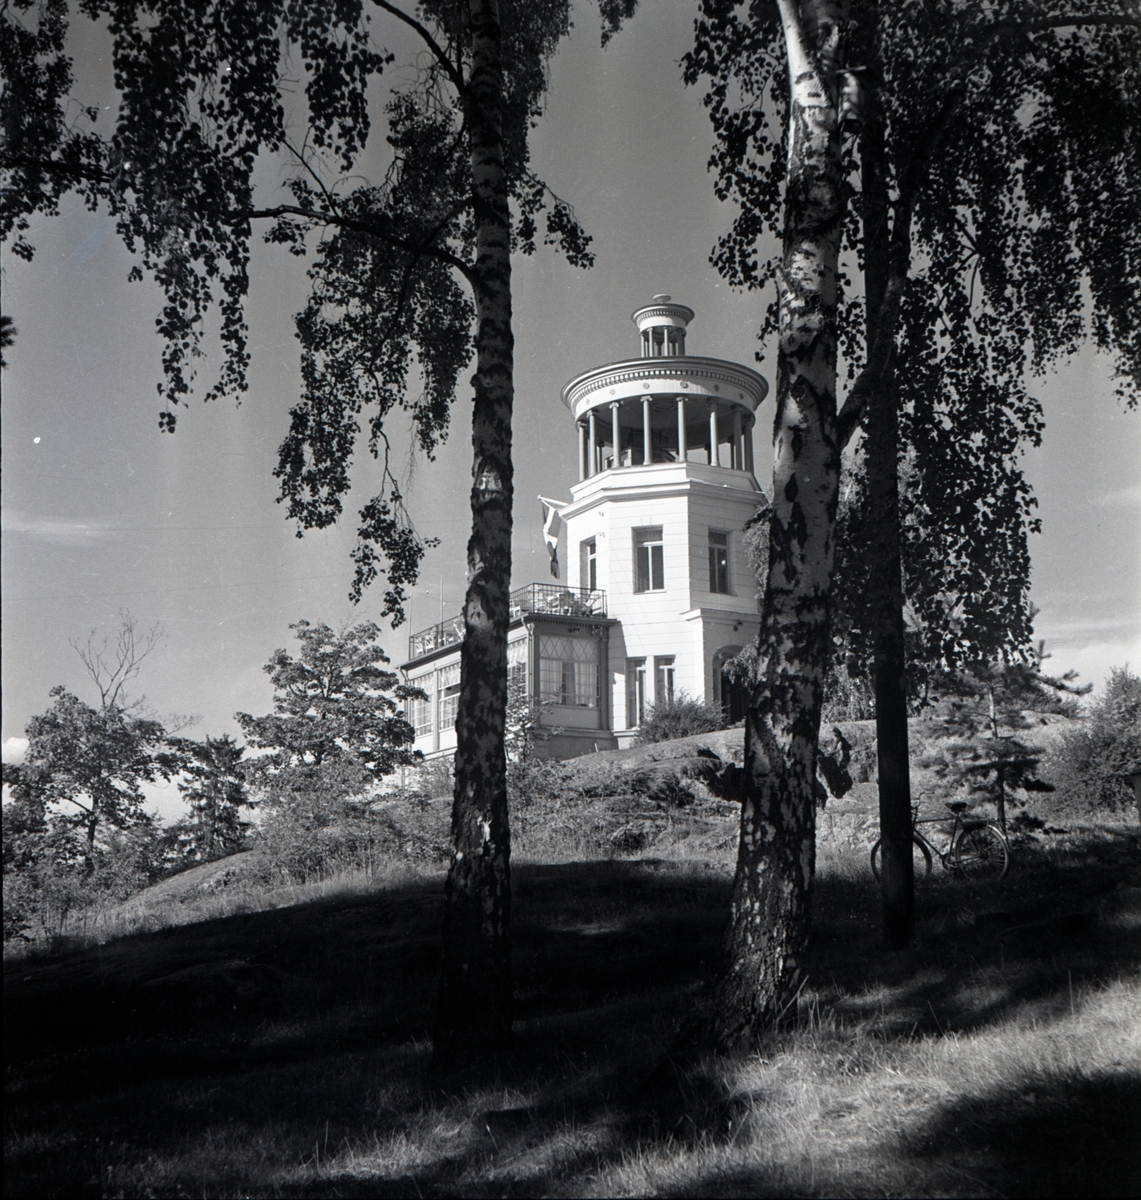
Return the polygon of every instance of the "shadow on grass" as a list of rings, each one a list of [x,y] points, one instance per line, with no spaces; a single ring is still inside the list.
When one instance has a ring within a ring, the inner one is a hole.
[[[905,952],[885,952],[879,937],[880,897],[872,880],[840,873],[818,876],[814,906],[815,932],[809,967],[814,993],[834,1003],[839,1015],[871,1021],[873,1030],[883,1035],[964,1033],[984,1028],[1017,1009],[1030,1008],[1040,1020],[1071,1012],[1075,991],[1086,985],[1111,980],[1134,970],[1141,959],[1141,910],[1115,921],[1112,903],[1124,884],[1141,885],[1141,832],[1111,829],[1090,832],[1056,846],[1047,839],[1028,839],[1016,847],[1009,876],[997,884],[965,882],[937,867],[930,879],[916,882],[916,944]]]
[[[946,1159],[958,1153],[971,1160],[974,1174],[1000,1195],[1032,1197],[1050,1195],[1101,1197],[1136,1196],[1141,1175],[1141,1079],[1128,1075],[1084,1077],[1078,1071],[1069,1077],[1050,1075],[1028,1079],[1019,1087],[994,1090],[953,1103],[906,1136],[904,1148],[914,1156]]]
[[[274,1176],[321,1160],[322,1149],[410,1136],[436,1147],[434,1161],[419,1164],[407,1194],[447,1192],[459,1172],[561,1122],[598,1121],[622,1134],[630,1090],[651,1097],[636,1122],[684,1122],[692,1105],[657,1089],[651,1072],[672,1040],[671,1022],[684,1005],[684,994],[709,973],[727,908],[728,880],[710,871],[675,872],[652,863],[608,862],[517,869],[514,927],[519,1048],[502,1086],[524,1076],[534,1098],[517,1130],[490,1094],[483,1128],[469,1116],[447,1118],[459,1131],[425,1131],[417,1124],[424,1105],[447,1112],[456,1098],[428,1074],[426,1042],[442,920],[442,886],[437,882],[222,919],[131,937],[84,951],[10,964],[4,1002],[7,1078],[5,1195],[70,1196],[153,1190],[157,1194],[289,1194],[289,1183]],[[323,1176],[306,1183],[301,1194],[346,1192]],[[250,1159],[275,1164],[273,1173],[251,1175]],[[391,1185],[369,1180],[367,1194]]]
[[[554,1181],[587,1180],[646,1146],[711,1146],[727,1139],[731,1109],[727,1089],[675,1046],[677,1026],[715,969],[731,884],[723,872],[659,862],[611,861],[517,868],[513,875],[517,1043],[513,1061],[499,1079],[483,1084],[435,1079],[428,1070],[427,1036],[442,913],[442,883],[435,881],[136,935],[102,947],[9,965],[5,990],[7,1078],[5,1196],[156,1195],[526,1195],[550,1192]],[[919,892],[919,949],[890,956],[878,951],[878,893],[868,871],[833,872],[819,878],[810,986],[837,1021],[881,1036],[980,1028],[1028,1005],[1062,1014],[1076,987],[1136,970],[1136,933],[1100,921],[1104,895],[1129,875],[1125,858],[1079,849],[1068,856],[1025,851],[1018,871],[996,889],[971,889],[944,879]],[[1022,1144],[1017,1103],[985,1110],[1007,1115],[987,1133],[996,1147]],[[923,1128],[908,1143],[916,1155],[946,1131]],[[707,1194],[733,1194],[739,1182],[720,1175]],[[1079,1163],[1094,1152],[1071,1138],[1069,1162]],[[749,1183],[756,1195],[781,1186],[774,1177]],[[1064,1123],[1067,1100],[1041,1108]],[[968,1118],[948,1111],[947,1130]]]

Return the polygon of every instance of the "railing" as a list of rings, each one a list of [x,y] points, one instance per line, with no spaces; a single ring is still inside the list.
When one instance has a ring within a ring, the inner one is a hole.
[[[409,636],[409,658],[414,659],[426,655],[443,648],[461,643],[464,639],[465,625],[463,617],[460,615]]]
[[[510,614],[512,619],[529,612],[576,616],[606,616],[606,592],[581,588],[571,588],[556,584],[532,583],[510,594]]]
[[[509,600],[510,619],[515,619],[526,613],[541,613],[566,616],[606,617],[606,597],[604,591],[581,588],[571,588],[556,584],[532,583],[511,593]],[[465,627],[462,614],[409,636],[409,659],[415,659],[463,642]]]

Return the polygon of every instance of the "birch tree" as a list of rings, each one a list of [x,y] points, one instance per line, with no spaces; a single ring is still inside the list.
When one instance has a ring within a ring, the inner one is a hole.
[[[50,214],[69,188],[112,211],[120,234],[165,293],[158,331],[164,339],[161,426],[172,431],[193,387],[206,319],[216,309],[224,357],[206,399],[244,392],[249,362],[245,317],[250,239],[256,230],[296,255],[310,254],[311,298],[296,322],[302,350],[302,396],[291,411],[276,470],[286,511],[301,531],[335,523],[352,488],[354,454],[372,456],[380,485],[359,510],[352,598],[383,576],[380,614],[399,622],[423,552],[390,463],[387,424],[394,414],[410,414],[419,446],[429,457],[446,432],[461,373],[474,353],[472,486],[453,830],[436,1045],[442,1060],[488,1057],[503,1049],[510,1029],[509,842],[503,745],[512,495],[513,352],[510,257],[542,242],[557,247],[576,265],[590,264],[589,246],[568,205],[552,195],[529,167],[527,134],[540,115],[547,61],[569,28],[569,0],[305,0],[244,4],[228,0],[78,0],[77,10],[110,30],[119,106],[113,129],[102,129],[91,106],[70,106],[75,74],[67,49],[69,6],[64,0],[9,0],[0,23],[0,56],[9,82],[0,98],[6,188],[3,232],[27,258],[30,214]],[[417,48],[383,107],[388,150],[369,158],[370,88],[397,59],[376,41],[375,29],[390,43]],[[284,197],[261,185],[267,156],[291,166]]]
[[[691,83],[708,77],[717,191],[741,210],[713,258],[725,276],[748,287],[775,284],[776,296],[761,332],[779,337],[774,494],[757,686],[746,729],[748,782],[719,1021],[724,1040],[749,1039],[787,1009],[802,979],[813,843],[810,753],[818,735],[821,677],[837,638],[858,670],[871,660],[877,705],[885,931],[889,945],[907,944],[913,920],[903,611],[906,600],[928,666],[1024,655],[1030,638],[1028,534],[1036,528],[1033,497],[1017,463],[1021,449],[1041,437],[1041,410],[1025,382],[1089,340],[1116,359],[1124,402],[1134,405],[1141,364],[1141,206],[1138,199],[1139,15],[1129,3],[854,3],[705,1],[685,73]],[[845,445],[864,471],[844,593],[833,588],[836,481]],[[764,262],[757,241],[770,231],[783,238],[780,258]],[[848,388],[837,405],[837,362]],[[842,623],[828,629],[838,600]]]

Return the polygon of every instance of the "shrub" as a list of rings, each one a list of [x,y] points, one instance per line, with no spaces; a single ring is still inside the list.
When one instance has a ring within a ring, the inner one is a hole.
[[[84,829],[77,828],[75,820],[57,815],[34,827],[20,823],[19,805],[6,805],[3,889],[3,931],[5,944],[11,941],[35,942],[59,937],[105,915],[107,911],[154,881],[161,871],[161,845],[157,831],[149,822],[130,830],[102,830],[94,846],[88,847]]]
[[[635,744],[650,744],[723,729],[727,727],[727,721],[720,707],[679,692],[670,702],[652,706],[635,739]]]
[[[1124,775],[1141,770],[1141,678],[1124,667],[1113,669],[1104,693],[1091,707],[1087,726],[1066,734],[1059,748],[1049,759],[1050,776],[1057,788],[1058,805],[1070,812],[1084,814],[1130,811],[1136,799]]]

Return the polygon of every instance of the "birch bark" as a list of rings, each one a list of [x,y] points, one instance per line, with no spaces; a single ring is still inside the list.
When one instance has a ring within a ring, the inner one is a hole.
[[[779,0],[789,71],[788,163],[783,250],[778,285],[780,331],[769,564],[763,611],[759,676],[745,722],[745,775],[740,844],[716,1019],[717,1033],[723,1044],[747,1042],[777,1021],[793,1002],[802,980],[808,935],[815,846],[815,764],[824,678],[830,655],[829,627],[833,544],[840,462],[836,431],[837,269],[844,206],[841,149],[836,110],[837,74],[843,25],[842,5],[824,0]]]
[[[477,321],[473,443],[472,531],[467,550],[468,583],[464,608],[466,634],[461,653],[461,686],[456,728],[455,785],[452,815],[453,857],[447,877],[442,963],[434,1029],[434,1052],[438,1065],[455,1065],[500,1059],[510,1037],[512,1013],[510,918],[510,852],[504,743],[507,696],[506,646],[511,560],[513,472],[510,447],[513,394],[513,344],[510,281],[510,222],[503,142],[501,35],[498,0],[470,0],[471,65],[466,114],[470,124],[473,197],[477,234],[474,276]]]

